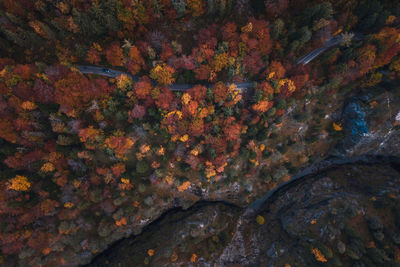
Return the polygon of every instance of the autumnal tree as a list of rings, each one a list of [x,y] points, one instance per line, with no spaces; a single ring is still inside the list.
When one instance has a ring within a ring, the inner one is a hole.
[[[286,73],[286,71],[282,64],[278,61],[273,60],[270,64],[265,72],[268,79],[280,79],[284,77]]]
[[[226,53],[220,53],[222,54],[217,54],[214,56],[213,65],[212,63],[213,69],[216,72],[220,71],[228,65],[228,54]]]
[[[359,65],[359,71],[362,75],[367,73],[371,70],[373,65],[375,61],[376,53],[376,48],[374,45],[368,44],[360,49],[359,56],[357,59],[357,61]]]
[[[83,76],[77,72],[70,72],[63,78],[55,82],[55,102],[59,104],[67,110],[71,111],[72,109],[81,110],[82,108],[93,100],[103,97],[109,94],[113,89],[104,79],[97,79],[90,81],[84,76]]]
[[[230,115],[224,122],[224,126],[223,130],[227,141],[239,141],[241,132],[241,124],[237,122],[235,118],[231,116]]]
[[[8,189],[18,191],[27,191],[30,189],[31,185],[31,184],[25,176],[18,175],[16,176],[10,180],[10,182],[8,186]]]
[[[263,113],[267,111],[273,106],[274,102],[266,100],[262,100],[252,106],[253,110],[257,111],[255,112]]]
[[[204,14],[204,9],[202,5],[203,5],[203,1],[199,0],[188,0],[187,3],[188,8],[192,14],[193,17],[198,17]]]
[[[127,67],[130,72],[130,73],[134,74],[134,75],[140,71],[140,70],[145,69],[146,65],[144,60],[139,50],[136,46],[131,46],[129,52],[129,59],[127,63]]]
[[[191,88],[188,92],[193,99],[199,102],[203,102],[205,99],[207,92],[207,88],[204,86],[199,85],[195,85],[195,86]]]
[[[238,35],[237,31],[237,27],[235,23],[233,22],[229,22],[223,26],[221,30],[223,39],[226,40],[228,40],[237,39]]]
[[[165,43],[163,44],[162,45],[162,51],[160,57],[160,58],[162,61],[166,61],[174,55],[174,51],[172,47],[169,43]]]
[[[251,75],[255,75],[259,73],[261,70],[261,69],[265,67],[265,64],[261,57],[261,53],[258,51],[253,51],[252,53],[246,56],[243,60],[243,64],[245,67],[246,71],[250,73]]]
[[[265,3],[265,9],[268,15],[272,17],[275,17],[279,15],[288,8],[289,1],[287,0],[266,0]]]
[[[143,77],[140,81],[134,84],[134,89],[133,87],[136,96],[137,96],[138,99],[145,99],[149,96],[150,96],[152,88],[153,88],[148,78],[147,77]]]
[[[199,80],[208,80],[211,74],[211,67],[208,65],[200,65],[199,67],[194,70],[196,79]]]
[[[35,65],[25,64],[26,65],[18,64],[13,70],[13,72],[21,77],[22,79],[27,80],[34,79],[35,77],[36,72],[37,74],[38,69]]]
[[[123,66],[125,61],[125,57],[124,57],[122,48],[121,48],[119,43],[115,43],[113,44],[105,50],[105,53],[107,61],[113,66]]]
[[[217,103],[225,101],[225,100],[228,95],[228,88],[221,82],[219,82],[215,84],[213,90],[214,88],[214,102]]]
[[[6,119],[8,118],[2,117],[4,118],[0,118],[0,137],[11,143],[16,143],[17,139],[17,133],[10,118]]]
[[[157,81],[157,83],[161,84],[162,85],[167,85],[172,83],[176,80],[172,76],[175,72],[174,68],[171,67],[164,64],[162,65],[157,65],[156,67],[151,70],[150,75],[151,78]]]
[[[96,142],[96,138],[100,135],[100,130],[96,129],[92,126],[87,127],[89,128],[85,128],[80,130],[78,135],[80,139],[80,141],[84,143],[86,148],[89,149],[95,149]]]
[[[97,65],[101,62],[101,53],[95,48],[93,47],[89,49],[87,57],[88,62],[92,64]]]
[[[105,142],[108,148],[112,149],[114,152],[116,157],[120,159],[124,158],[125,155],[130,148],[134,145],[135,141],[132,139],[127,137],[121,136],[113,136],[106,139]]]
[[[132,88],[132,78],[126,74],[121,74],[121,75],[117,77],[117,88],[123,91],[125,91],[129,88]]]
[[[400,52],[400,46],[399,37],[398,37],[400,33],[396,28],[386,27],[379,32],[379,33],[375,35],[375,39],[379,40],[385,48],[383,51],[379,51],[375,60],[374,64],[374,68],[378,68],[383,66],[389,64],[394,57]]]
[[[146,114],[146,110],[144,106],[138,105],[136,104],[132,110],[128,112],[130,117],[135,119],[139,119],[143,118]]]
[[[34,85],[32,89],[34,93],[33,95],[35,100],[36,101],[40,103],[46,104],[53,103],[55,99],[55,91],[54,87],[49,84],[49,83],[44,81],[40,79],[36,79]]]
[[[250,21],[253,25],[253,29],[250,36],[254,36],[258,41],[258,49],[262,55],[268,55],[272,47],[272,42],[270,38],[269,26],[267,21],[263,20],[258,20],[254,18],[251,18]]]

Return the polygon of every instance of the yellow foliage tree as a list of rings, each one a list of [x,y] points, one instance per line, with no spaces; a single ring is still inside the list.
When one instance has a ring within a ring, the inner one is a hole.
[[[27,191],[30,189],[31,185],[32,184],[28,181],[27,177],[19,175],[16,175],[15,177],[10,180],[8,185],[7,188],[11,190],[20,191]]]
[[[150,75],[151,78],[157,81],[157,83],[164,85],[167,85],[172,83],[176,80],[172,76],[175,72],[174,68],[171,67],[166,65],[167,64],[161,64],[163,65],[158,65],[154,68],[151,70]]]

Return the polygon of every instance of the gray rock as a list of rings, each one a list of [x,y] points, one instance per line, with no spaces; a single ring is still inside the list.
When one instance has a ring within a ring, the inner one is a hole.
[[[376,240],[381,241],[384,239],[384,234],[380,231],[378,232],[374,232],[373,235]]]
[[[368,218],[368,225],[370,229],[374,231],[379,230],[380,230],[384,227],[383,226],[382,222],[379,217],[375,216]]]
[[[152,206],[154,203],[152,196],[148,196],[148,197],[144,199],[144,203],[148,206]]]
[[[343,254],[346,250],[346,245],[340,240],[339,239],[337,246],[337,248],[340,254]]]

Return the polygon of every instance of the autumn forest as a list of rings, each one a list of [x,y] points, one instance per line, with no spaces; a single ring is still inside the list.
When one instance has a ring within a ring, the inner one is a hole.
[[[346,124],[338,117],[325,116],[331,110],[340,106],[340,99],[360,91],[374,93],[374,89],[388,83],[398,85],[400,76],[400,5],[397,1],[359,0],[264,0],[144,0],[0,0],[0,266],[77,266],[90,263],[91,259],[116,240],[135,234],[170,207],[187,207],[199,200],[226,200],[245,206],[285,181],[305,166],[339,144],[346,133]],[[341,38],[339,43],[328,48],[307,64],[298,63],[302,57],[323,46],[333,37]],[[103,68],[103,73],[82,73],[81,66],[95,66]],[[173,90],[173,85],[189,84],[189,90]],[[236,85],[244,82],[252,83],[245,90]],[[112,76],[109,72],[116,70],[120,74]],[[288,117],[294,127],[287,126]]]

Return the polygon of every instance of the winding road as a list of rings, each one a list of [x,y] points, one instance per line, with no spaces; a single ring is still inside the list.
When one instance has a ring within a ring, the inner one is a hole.
[[[100,67],[84,65],[79,65],[78,68],[81,73],[86,74],[93,74],[100,75],[108,77],[112,77],[114,78],[119,76],[123,74],[130,75],[128,76],[132,77],[133,81],[138,81],[139,79],[138,77],[121,71]],[[168,87],[173,91],[185,91],[190,89],[195,85],[189,84],[173,84]],[[242,82],[240,83],[234,83],[238,89],[242,90],[251,87],[253,87],[253,82]],[[205,87],[210,88],[214,85],[210,84],[209,84]],[[231,85],[233,83],[227,83],[227,85]]]
[[[134,81],[138,81],[139,79],[138,77],[121,71],[96,66],[84,65],[77,65],[79,71],[84,74],[94,74],[114,78],[119,76],[123,74],[129,75]],[[318,56],[330,48],[339,45],[343,40],[342,34],[329,39],[322,47],[315,49],[300,59],[296,64],[301,64],[306,65]],[[195,85],[191,84],[173,84],[168,87],[173,91],[185,91],[190,89]],[[247,88],[251,88],[254,86],[254,82],[241,82],[239,83],[226,83],[227,86],[235,84],[238,90],[243,90]],[[205,87],[210,88],[214,85],[209,84]],[[154,82],[152,83],[155,85],[157,84]]]

